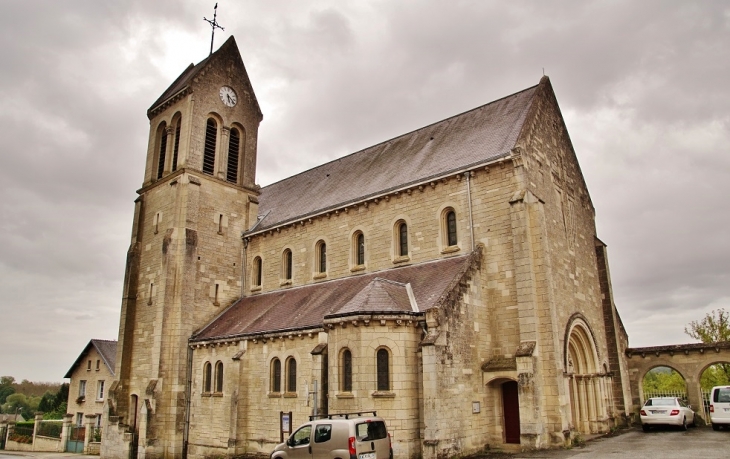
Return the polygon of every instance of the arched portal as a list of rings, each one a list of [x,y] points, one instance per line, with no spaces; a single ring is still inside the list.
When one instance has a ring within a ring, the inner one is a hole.
[[[573,428],[584,434],[597,433],[607,431],[609,427],[608,422],[612,408],[612,383],[610,375],[606,369],[607,365],[599,363],[597,349],[593,335],[585,320],[580,316],[574,318],[567,329],[566,350],[566,360],[565,364],[568,389],[570,397],[571,415]]]

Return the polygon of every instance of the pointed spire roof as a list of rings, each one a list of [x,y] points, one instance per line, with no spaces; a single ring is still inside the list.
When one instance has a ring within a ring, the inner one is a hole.
[[[151,120],[158,110],[163,108],[168,104],[173,102],[190,91],[194,78],[199,75],[220,56],[231,54],[238,60],[245,75],[245,80],[249,82],[249,88],[247,88],[251,93],[253,102],[258,113],[261,115],[261,110],[252,88],[242,59],[234,37],[230,36],[220,48],[204,59],[195,65],[191,63],[151,106],[148,110],[148,118]]]

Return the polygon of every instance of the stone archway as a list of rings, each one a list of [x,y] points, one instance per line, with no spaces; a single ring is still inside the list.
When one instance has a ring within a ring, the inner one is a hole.
[[[600,363],[594,337],[586,321],[580,316],[575,316],[567,329],[565,347],[565,370],[567,389],[570,399],[572,425],[574,429],[584,434],[597,433],[607,431],[609,427],[608,423],[612,402],[612,383],[610,375],[606,370],[608,365]]]

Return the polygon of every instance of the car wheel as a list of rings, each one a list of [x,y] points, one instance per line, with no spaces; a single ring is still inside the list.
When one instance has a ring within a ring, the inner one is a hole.
[[[650,430],[650,429],[649,425],[645,424],[642,424],[642,430],[645,432],[649,432]]]
[[[684,417],[683,420],[681,427],[681,430],[686,431],[687,429],[687,424],[686,417]]]
[[[720,426],[718,424],[714,423],[712,423],[712,428],[714,431],[718,431],[720,430]]]

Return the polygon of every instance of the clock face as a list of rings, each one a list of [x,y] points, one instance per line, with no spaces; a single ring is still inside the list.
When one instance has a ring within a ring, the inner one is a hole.
[[[235,106],[237,102],[237,96],[235,92],[231,87],[227,86],[222,86],[219,92],[220,98],[225,105],[229,107]]]

